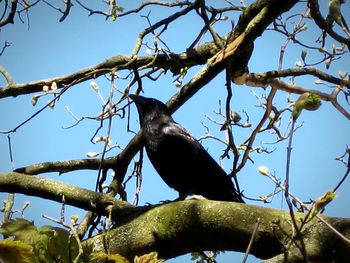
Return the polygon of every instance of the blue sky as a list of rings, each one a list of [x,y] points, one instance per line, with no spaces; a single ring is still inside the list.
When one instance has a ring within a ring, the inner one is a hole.
[[[90,16],[76,5],[64,23],[57,22],[61,15],[42,3],[29,11],[30,28],[16,19],[16,23],[2,28],[0,35],[0,46],[6,41],[13,43],[0,58],[0,64],[9,72],[16,82],[23,83],[68,74],[98,63],[111,56],[119,54],[129,55],[133,50],[138,34],[148,26],[145,18],[139,16],[148,14],[149,8],[129,17],[118,18],[115,23],[100,16]],[[101,111],[102,103],[87,81],[73,87],[59,100],[54,109],[48,109],[11,135],[14,163],[16,168],[44,161],[54,161],[85,158],[87,152],[98,152],[103,150],[103,144],[92,144],[90,140],[100,122],[86,120],[70,130],[61,128],[74,124],[74,118],[67,112],[66,106],[77,116],[95,116]],[[350,145],[350,122],[325,101],[320,110],[313,112],[303,112],[297,123],[305,122],[295,135],[292,154],[290,191],[303,200],[315,199],[334,187],[345,173],[346,167],[334,159],[344,153],[346,145]],[[198,138],[204,135],[208,125],[210,133],[224,139],[226,135],[220,131],[220,126],[211,123],[205,114],[218,121],[223,121],[214,111],[218,110],[220,100],[224,102],[226,94],[225,79],[221,74],[200,91],[180,109],[174,114],[174,118]],[[253,197],[269,194],[274,188],[274,184],[266,178],[257,173],[257,168],[264,164],[280,178],[284,178],[286,159],[286,141],[278,144],[263,145],[271,150],[277,148],[272,154],[252,154],[254,163],[249,162],[239,175],[240,184],[246,195]],[[0,130],[4,131],[12,128],[33,114],[51,98],[46,96],[40,99],[34,108],[31,103],[32,95],[0,99]],[[256,41],[249,67],[251,72],[260,72],[277,69],[279,50],[285,40],[272,31],[267,31]],[[193,13],[172,24],[162,38],[174,52],[182,52],[192,42],[196,32],[204,25]],[[164,184],[145,157],[140,204],[157,202],[176,198],[178,194]],[[244,117],[242,110],[248,111],[253,128],[264,113],[253,93],[260,95],[266,92],[260,89],[233,85],[232,109],[239,112]],[[20,208],[27,199],[31,202],[24,216],[39,225],[52,223],[42,218],[42,213],[58,218],[60,206],[49,201],[17,195],[15,207]],[[156,82],[144,80],[144,95],[165,101],[178,91],[170,72]],[[96,171],[80,171],[59,176],[55,173],[42,175],[61,181],[90,189],[95,189]],[[340,188],[336,200],[327,207],[326,214],[330,216],[350,217],[348,202],[350,195],[348,179]],[[133,135],[126,130],[126,120],[113,119],[111,138],[113,142],[124,147]],[[0,134],[0,171],[11,171],[11,166],[7,144],[7,136]],[[300,59],[301,48],[288,46],[286,50],[284,68],[294,67],[296,61]],[[218,161],[224,147],[215,141],[209,139],[202,142],[213,157]],[[321,65],[321,70],[336,74],[340,69],[349,73],[350,61],[349,57],[335,62],[328,71]],[[313,84],[315,79],[302,78],[295,81],[297,85],[329,92],[329,88]],[[287,209],[279,194],[270,205],[247,201],[247,203],[281,209]],[[149,15],[152,23],[167,16],[167,9],[155,8]],[[234,128],[236,144],[242,143],[249,134],[250,129]],[[109,95],[109,85],[103,76],[96,80],[104,97]],[[280,108],[286,107],[288,95],[282,92],[277,93],[275,105]],[[139,128],[135,106],[131,105],[131,129],[136,132]],[[215,26],[219,33],[226,34],[231,26],[229,19]],[[314,44],[314,38],[320,33],[311,29],[302,35],[309,44]],[[274,136],[265,133],[257,138],[256,144],[274,141]],[[130,202],[135,192],[135,181],[131,180],[127,187]],[[67,206],[66,216],[78,213],[82,219],[84,212]],[[138,1],[117,1],[127,9]],[[190,79],[201,67],[196,67],[187,74],[184,83]],[[117,88],[124,89],[128,81],[119,79],[116,83]],[[284,131],[288,123],[288,115],[284,115],[280,130]],[[220,262],[231,262],[233,255],[227,252]],[[226,171],[230,170],[232,159],[222,161]],[[98,135],[104,136],[106,132],[106,124]],[[227,14],[236,21],[238,13]],[[119,153],[118,148],[107,155],[113,156]],[[316,59],[317,53],[310,52],[310,59]],[[128,76],[126,71],[117,73],[122,77]],[[0,193],[0,200],[6,199],[6,194]],[[0,87],[6,83],[1,76]],[[146,55],[144,47],[139,55]],[[349,4],[345,4],[344,9],[349,11]],[[151,45],[152,37],[145,40]],[[210,41],[208,35],[203,41]],[[132,164],[127,174],[131,174]],[[252,256],[249,262],[255,262]],[[328,42],[329,49],[333,42]],[[240,260],[241,255],[234,255]]]

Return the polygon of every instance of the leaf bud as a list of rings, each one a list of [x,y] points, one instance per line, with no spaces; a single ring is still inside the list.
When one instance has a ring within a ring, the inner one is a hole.
[[[99,89],[98,85],[95,81],[91,81],[90,84],[91,88],[95,90],[97,93],[99,90]]]
[[[56,82],[52,82],[51,86],[51,90],[54,91],[56,91],[58,87],[57,88],[57,83]]]
[[[98,156],[99,154],[95,152],[87,152],[86,155],[88,158],[94,158]]]
[[[31,102],[34,107],[37,103],[39,98],[39,97],[40,96],[37,95],[33,96]]]
[[[298,118],[301,113],[302,110],[304,109],[312,111],[317,110],[321,105],[321,99],[319,95],[315,93],[312,93],[306,92],[300,96],[295,102],[294,105],[294,109],[292,113],[292,115],[295,121]]]
[[[261,166],[258,168],[258,172],[263,175],[266,176],[270,175],[269,174],[269,171],[267,167],[265,166]]]
[[[46,85],[44,85],[42,91],[43,89],[43,92],[47,93],[48,92],[50,88]]]

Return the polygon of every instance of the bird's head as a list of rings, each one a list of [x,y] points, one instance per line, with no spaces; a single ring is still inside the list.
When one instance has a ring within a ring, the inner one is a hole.
[[[171,115],[166,105],[157,99],[144,97],[131,94],[129,96],[135,103],[137,107],[139,115],[141,127],[146,123],[154,120],[171,119]]]

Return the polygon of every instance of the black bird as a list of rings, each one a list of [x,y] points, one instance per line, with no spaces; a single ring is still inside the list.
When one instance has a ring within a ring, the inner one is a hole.
[[[137,107],[140,119],[140,123],[142,130],[142,139],[148,156],[155,169],[166,183],[171,187],[178,191],[181,199],[190,194],[197,194],[213,200],[243,202],[241,195],[237,192],[231,179],[219,165],[208,153],[201,144],[180,125],[174,121],[166,105],[156,99],[133,95],[128,95],[135,103]]]

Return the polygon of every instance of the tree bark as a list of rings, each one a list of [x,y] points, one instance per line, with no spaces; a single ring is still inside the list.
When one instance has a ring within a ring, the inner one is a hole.
[[[285,259],[289,262],[303,262],[303,257],[297,245],[299,241],[292,237],[292,225],[289,212],[256,206],[231,202],[221,202],[206,200],[186,200],[184,201],[174,202],[151,208],[143,213],[119,220],[112,229],[84,241],[83,245],[86,251],[116,253],[131,259],[135,256],[157,251],[160,257],[166,259],[174,257],[194,251],[217,250],[227,250],[245,252],[257,221],[259,219],[258,231],[254,239],[250,254],[263,259],[268,259],[272,258],[273,262],[281,262]],[[350,262],[350,246],[346,243],[323,223],[316,218],[304,226],[302,232],[307,254],[309,261],[321,261]],[[350,234],[350,219],[324,217],[330,224],[349,238]],[[306,215],[301,213],[294,213],[298,222]],[[288,250],[288,254],[283,253]]]

